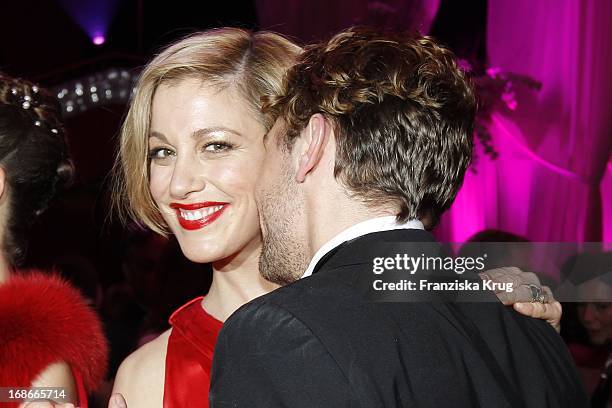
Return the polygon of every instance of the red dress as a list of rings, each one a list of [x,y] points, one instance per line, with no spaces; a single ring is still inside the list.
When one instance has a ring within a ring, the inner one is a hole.
[[[176,310],[170,318],[172,329],[168,342],[165,366],[165,378],[163,404],[163,408],[200,407],[209,407],[208,398],[212,360],[217,337],[223,323],[206,313],[201,305],[203,297],[198,297]]]

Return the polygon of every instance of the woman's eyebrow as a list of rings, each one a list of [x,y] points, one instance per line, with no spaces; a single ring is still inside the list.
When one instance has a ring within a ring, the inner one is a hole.
[[[192,137],[192,138],[197,139],[201,138],[201,137],[214,133],[222,132],[231,133],[240,137],[244,136],[239,132],[233,129],[221,126],[216,126],[214,127],[210,127],[199,129],[193,132]]]
[[[159,139],[166,143],[168,142],[165,136],[161,133],[154,131],[152,131],[149,136],[149,138],[150,138],[154,137]]]

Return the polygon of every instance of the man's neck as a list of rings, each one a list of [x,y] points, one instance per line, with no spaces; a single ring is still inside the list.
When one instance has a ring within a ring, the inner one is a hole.
[[[388,206],[375,208],[356,201],[347,197],[331,197],[327,199],[320,199],[308,208],[307,220],[308,222],[308,233],[307,235],[310,255],[311,257],[326,243],[346,229],[365,221],[375,218],[396,215],[397,210]],[[321,206],[321,202],[326,203],[333,203],[335,205]]]

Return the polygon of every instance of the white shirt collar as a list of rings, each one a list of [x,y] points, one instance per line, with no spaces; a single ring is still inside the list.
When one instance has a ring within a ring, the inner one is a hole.
[[[415,219],[402,223],[398,223],[395,216],[388,216],[384,217],[380,217],[367,220],[352,226],[341,232],[326,243],[316,252],[302,278],[312,275],[313,271],[320,259],[333,249],[345,242],[370,233],[402,229],[424,229],[423,225],[420,221]]]

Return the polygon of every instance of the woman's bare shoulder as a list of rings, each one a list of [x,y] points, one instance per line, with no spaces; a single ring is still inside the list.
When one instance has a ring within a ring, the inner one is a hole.
[[[135,351],[123,361],[117,373],[113,389],[113,393],[121,393],[127,401],[128,407],[132,408],[147,407],[162,407],[163,401],[163,396],[165,372],[165,362],[168,340],[171,330],[168,330],[155,339],[139,348]]]
[[[58,387],[65,391],[70,398],[70,402],[75,403],[77,396],[77,390],[74,378],[70,366],[65,362],[61,361],[49,365],[42,371],[32,383],[30,387],[41,387],[43,388]]]

